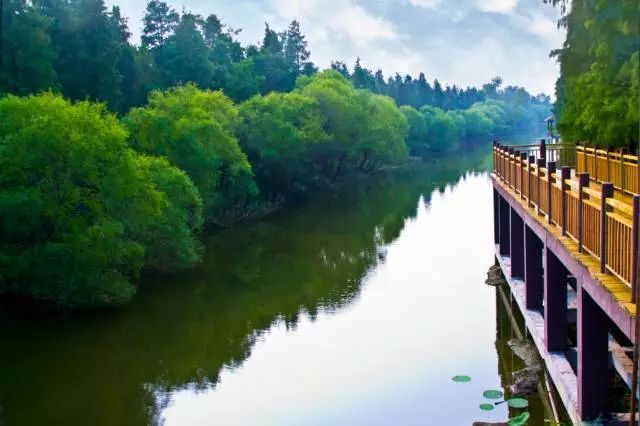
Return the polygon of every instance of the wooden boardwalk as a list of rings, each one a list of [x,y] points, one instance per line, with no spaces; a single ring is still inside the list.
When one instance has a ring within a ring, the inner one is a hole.
[[[600,417],[620,420],[620,414],[611,413],[608,399],[611,374],[617,374],[628,384],[630,380],[630,359],[622,348],[635,341],[636,296],[639,283],[639,266],[640,197],[636,192],[640,187],[638,157],[621,152],[615,153],[571,145],[546,145],[505,146],[494,143],[494,222],[497,259],[523,315],[527,326],[572,419],[575,424]],[[610,368],[612,358],[615,372]]]
[[[526,145],[521,153],[518,146],[504,147],[497,145],[494,149],[494,173],[498,182],[514,195],[548,231],[557,236],[568,251],[591,272],[628,312],[635,315],[635,287],[638,281],[638,218],[640,214],[640,196],[631,192],[638,189],[638,157],[581,147],[577,147],[573,156],[569,153],[563,155],[566,145],[551,155],[557,161],[547,161],[539,151],[534,151],[539,155],[529,155]],[[568,165],[558,168],[558,164],[569,164],[576,163],[575,169]],[[553,152],[553,145],[543,148]],[[611,183],[602,181],[611,178]]]

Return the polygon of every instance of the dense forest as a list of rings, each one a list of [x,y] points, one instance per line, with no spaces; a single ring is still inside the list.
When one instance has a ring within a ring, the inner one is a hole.
[[[366,174],[405,163],[411,157],[428,158],[478,146],[489,146],[489,140],[537,132],[550,109],[548,96],[532,96],[520,87],[502,87],[502,79],[496,78],[479,89],[450,87],[407,76],[384,79],[381,71],[374,73],[357,63],[351,72],[339,61],[322,73],[310,60],[307,43],[296,20],[283,33],[266,26],[262,43],[243,47],[237,40],[238,31],[225,26],[215,14],[205,18],[188,12],[179,14],[166,4],[155,0],[148,2],[140,44],[132,44],[127,22],[117,7],[107,10],[103,0],[3,0],[0,56],[0,294],[27,296],[72,308],[120,305],[134,296],[137,277],[144,271],[168,272],[195,264],[203,255],[199,235],[206,226],[226,225],[243,218],[266,213],[289,199],[329,187],[351,173]]]
[[[561,76],[557,83],[556,92],[555,115],[559,117],[558,126],[561,136],[566,140],[574,141],[578,140],[603,147],[637,149],[640,138],[640,3],[636,0],[595,0],[591,1],[577,0],[551,0],[553,4],[563,9],[565,15],[560,22],[567,30],[567,38],[562,48],[552,53],[560,62]]]

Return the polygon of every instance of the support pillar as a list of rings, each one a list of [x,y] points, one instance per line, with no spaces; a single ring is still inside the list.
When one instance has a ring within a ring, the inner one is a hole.
[[[523,220],[514,209],[510,209],[510,240],[511,262],[511,277],[514,278],[525,279],[524,254],[524,222]]]
[[[525,301],[527,309],[538,310],[542,310],[543,292],[544,288],[542,255],[543,251],[543,243],[531,229],[525,225],[525,255],[525,280],[526,292]]]
[[[608,395],[608,380],[607,382],[609,356],[608,351],[608,324],[606,315],[579,283],[578,298],[578,323],[577,327],[578,353],[578,409],[580,417],[585,421],[593,420],[606,411]]]
[[[500,205],[500,196],[497,190],[494,187],[493,192],[493,200],[494,222],[494,244],[498,244],[500,242],[499,237],[499,229],[500,223],[499,219]]]
[[[548,352],[559,351],[565,350],[567,345],[567,292],[568,272],[564,266],[556,256],[548,249],[546,249],[545,257],[544,278],[544,299],[545,345]]]
[[[499,196],[500,200],[500,242],[499,240],[500,247],[499,254],[502,256],[510,256],[510,223],[509,225],[510,217],[510,208],[509,204],[506,200]]]

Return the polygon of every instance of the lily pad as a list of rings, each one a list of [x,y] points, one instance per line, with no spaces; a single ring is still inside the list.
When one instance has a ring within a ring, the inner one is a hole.
[[[471,381],[471,377],[464,375],[457,375],[452,378],[452,381],[460,383],[464,383],[469,382]]]
[[[513,408],[527,408],[529,404],[527,400],[522,398],[513,398],[508,400],[508,405]]]
[[[483,397],[489,399],[501,399],[503,396],[503,392],[499,390],[487,390],[483,392]]]
[[[494,405],[492,404],[488,404],[484,403],[486,404],[480,404],[479,407],[481,410],[486,411],[490,411],[494,409]]]
[[[510,426],[522,426],[526,424],[530,417],[530,416],[529,412],[524,412],[519,415],[509,419],[508,424]]]

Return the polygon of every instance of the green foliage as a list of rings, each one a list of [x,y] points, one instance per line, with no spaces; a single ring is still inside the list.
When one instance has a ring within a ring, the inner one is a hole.
[[[556,87],[558,100],[555,107],[559,131],[564,139],[585,141],[604,147],[621,147],[634,148],[638,145],[639,75],[640,28],[637,18],[640,14],[640,3],[634,0],[623,0],[617,1],[598,0],[590,2],[573,1],[570,11],[563,21],[567,28],[567,38],[562,49],[553,53],[560,61],[561,75]]]
[[[408,124],[391,99],[356,89],[345,79],[333,70],[310,77],[301,77],[298,82],[298,90],[288,94],[273,94],[255,97],[241,104],[237,131],[242,147],[246,150],[263,193],[283,195],[304,191],[336,179],[343,174],[355,171],[370,172],[389,165],[400,163],[406,159],[407,151],[405,141],[408,130]]]
[[[430,106],[424,106],[419,110],[424,118],[426,125],[429,130],[429,146],[431,151],[438,152],[444,152],[451,151],[457,148],[459,129],[455,126],[459,123],[454,120],[452,115],[447,113],[439,108]]]
[[[180,14],[160,0],[147,3],[141,47],[131,45],[127,20],[117,6],[107,10],[104,0],[51,0],[32,2],[5,0],[0,51],[0,92],[24,95],[50,90],[38,96],[0,99],[0,292],[28,295],[70,307],[99,306],[123,303],[135,293],[135,279],[142,268],[166,271],[191,265],[201,257],[197,235],[204,223],[226,223],[285,198],[328,187],[347,174],[368,173],[405,163],[408,155],[427,157],[533,129],[547,115],[548,97],[533,97],[517,86],[502,88],[499,77],[480,89],[430,85],[425,76],[396,76],[385,81],[382,71],[372,72],[357,62],[352,74],[342,62],[321,73],[309,60],[308,44],[297,20],[281,33],[266,25],[262,43],[243,47],[237,39],[239,31],[229,28],[215,14],[204,17],[186,11]],[[638,78],[637,57],[620,71],[620,79]],[[610,107],[619,112],[638,101],[624,97]],[[637,120],[637,111],[626,111],[630,121]],[[108,110],[125,115],[120,123]]]
[[[202,91],[190,84],[163,92],[153,92],[146,107],[133,109],[123,121],[129,130],[131,146],[140,152],[150,155],[166,157],[172,164],[185,171],[197,187],[202,197],[206,221],[215,222],[218,216],[228,209],[245,202],[257,193],[250,164],[231,131],[232,124],[238,113],[231,100],[220,92]]]
[[[406,142],[410,154],[414,156],[426,157],[429,151],[428,134],[428,128],[424,116],[411,106],[400,106],[400,111],[404,114],[409,126],[409,131]]]
[[[145,262],[152,266],[160,259],[176,258],[176,262],[191,263],[197,259],[197,252],[190,256],[175,249],[182,244],[178,239],[194,240],[192,235],[175,235],[174,230],[198,229],[198,200],[189,189],[188,180],[168,164],[140,157],[127,147],[125,131],[114,117],[106,113],[103,106],[84,102],[73,105],[50,93],[26,98],[6,97],[0,100],[0,197],[0,292],[28,295],[69,307],[96,306],[119,304],[128,301],[135,291],[133,281]],[[164,238],[166,245],[158,245],[146,255],[145,250],[152,238]],[[159,259],[151,259],[148,254],[157,254]]]
[[[174,32],[166,41],[163,47],[162,54],[158,56],[157,61],[164,74],[163,79],[166,87],[182,83],[193,83],[201,87],[210,87],[214,76],[213,64],[209,60],[209,51],[198,25],[198,17],[192,14],[186,13],[181,16],[180,22],[175,28]]]
[[[4,9],[0,18],[0,47],[0,93],[5,92],[23,95],[47,89],[55,86],[56,76],[53,66],[55,55],[50,39],[51,19],[44,17],[22,0],[5,0],[3,5]]]
[[[319,112],[318,103],[312,99],[296,93],[273,93],[266,96],[257,96],[240,105],[237,132],[242,147],[247,154],[252,165],[262,191],[271,194],[284,194],[306,190],[314,177],[309,171],[313,169],[312,153],[316,145],[321,144],[329,138],[323,130],[323,119]]]
[[[162,213],[153,223],[149,224],[138,230],[137,236],[146,248],[145,255],[145,264],[153,269],[166,272],[190,266],[199,261],[201,248],[197,236],[203,226],[202,200],[197,189],[185,172],[171,165],[166,159],[139,155],[137,159],[138,166],[145,180],[153,184],[156,190],[161,192],[163,196],[161,204]]]
[[[329,135],[326,142],[315,146],[313,155],[320,174],[333,180],[350,169],[365,171],[371,171],[383,166],[400,162],[406,158],[406,146],[404,140],[408,131],[407,121],[391,99],[374,95],[367,91],[358,91],[341,75],[335,71],[325,71],[311,78],[303,77],[299,79],[297,91],[303,95],[312,98],[318,103],[320,113],[325,121],[324,128]]]

